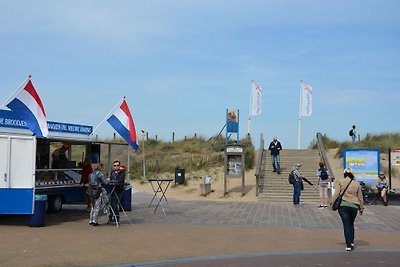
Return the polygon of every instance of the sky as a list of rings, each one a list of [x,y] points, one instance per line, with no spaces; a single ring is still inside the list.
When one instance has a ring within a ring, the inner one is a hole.
[[[244,138],[248,130],[250,84],[253,79],[263,90],[261,115],[251,117],[251,134],[257,148],[262,133],[267,143],[276,135],[284,148],[298,148],[300,80],[312,86],[313,111],[311,116],[301,118],[301,148],[307,148],[318,132],[338,141],[350,140],[349,129],[354,123],[362,139],[368,133],[374,134],[398,132],[398,103],[400,99],[400,2],[389,0],[382,1],[356,0],[339,1],[239,0],[101,1],[14,1],[0,2],[0,104],[4,102],[29,75],[43,103],[48,120],[99,126],[96,134],[104,138],[112,136],[114,130],[107,122],[100,124],[118,102],[125,96],[134,119],[139,139],[141,129],[147,131],[150,138],[171,141],[173,131],[177,140],[196,135],[208,138],[219,133],[226,123],[226,109],[239,109],[239,138]]]

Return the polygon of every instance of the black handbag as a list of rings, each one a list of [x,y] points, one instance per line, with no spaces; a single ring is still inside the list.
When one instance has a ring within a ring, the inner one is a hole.
[[[332,205],[332,210],[334,211],[338,210],[341,204],[342,200],[342,198],[343,196],[350,184],[353,181],[352,178],[342,193],[340,193],[338,197],[335,200]]]
[[[102,188],[100,187],[89,186],[86,193],[87,193],[89,197],[94,199],[98,199],[102,190]]]
[[[333,203],[332,206],[332,210],[334,211],[338,210],[339,206],[340,207],[342,200],[342,195],[339,195]]]

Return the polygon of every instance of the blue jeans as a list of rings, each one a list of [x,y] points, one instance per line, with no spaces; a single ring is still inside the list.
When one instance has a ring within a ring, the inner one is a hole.
[[[358,209],[350,207],[345,206],[341,206],[340,208],[339,206],[339,214],[341,218],[343,223],[344,233],[346,243],[346,247],[351,247],[351,244],[354,243],[354,222],[357,215]]]
[[[280,155],[271,155],[272,164],[274,171],[279,172],[280,172]]]
[[[293,204],[298,205],[296,204],[300,204],[301,187],[301,182],[299,181],[295,181],[295,183],[293,185],[294,189],[293,196]]]

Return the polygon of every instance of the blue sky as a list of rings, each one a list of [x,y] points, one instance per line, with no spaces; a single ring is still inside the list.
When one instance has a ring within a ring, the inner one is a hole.
[[[301,147],[306,148],[319,132],[341,141],[350,139],[348,129],[355,123],[362,138],[367,133],[398,132],[398,103],[400,99],[400,1],[267,1],[170,0],[166,1],[17,1],[0,2],[0,99],[1,105],[30,73],[44,105],[48,120],[97,126],[124,95],[134,117],[137,130],[146,129],[150,136],[169,141],[174,131],[176,140],[197,134],[208,138],[218,133],[225,123],[226,108],[240,110],[240,138],[246,134],[249,107],[250,81],[253,80],[263,88],[263,113],[251,119],[251,132],[257,147],[260,133],[269,141],[275,134],[281,141],[284,148],[297,148],[299,97],[300,79],[313,86],[313,116],[301,118]],[[101,137],[110,137],[113,132],[111,126],[104,122],[98,132]]]

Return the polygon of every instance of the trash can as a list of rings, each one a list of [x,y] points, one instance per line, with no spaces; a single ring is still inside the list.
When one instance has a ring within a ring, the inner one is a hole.
[[[122,208],[126,211],[131,211],[132,192],[132,187],[131,185],[127,185],[126,187],[125,185],[125,190],[120,201],[121,203]]]
[[[185,180],[185,169],[177,167],[175,170],[175,184],[184,184]]]
[[[211,176],[205,176],[203,180],[203,184],[200,184],[200,190],[201,194],[199,195],[204,196],[205,196],[210,193],[211,193]]]
[[[200,194],[201,196],[205,196],[209,194],[210,192],[211,194],[211,185],[210,183],[208,184],[200,184]]]
[[[29,226],[32,227],[44,227],[45,225],[46,213],[47,195],[35,195],[34,214],[30,215],[29,222]]]

